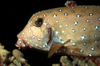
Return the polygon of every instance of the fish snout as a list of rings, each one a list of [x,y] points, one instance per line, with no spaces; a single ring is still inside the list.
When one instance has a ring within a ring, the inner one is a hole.
[[[28,47],[27,43],[23,40],[19,34],[17,35],[18,39],[15,45],[17,47],[20,49],[26,49]]]

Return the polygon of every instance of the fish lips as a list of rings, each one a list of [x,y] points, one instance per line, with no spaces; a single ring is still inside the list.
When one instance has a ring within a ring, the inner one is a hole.
[[[20,49],[24,49],[28,48],[27,42],[23,40],[19,34],[17,35],[18,39],[15,45],[17,47]]]

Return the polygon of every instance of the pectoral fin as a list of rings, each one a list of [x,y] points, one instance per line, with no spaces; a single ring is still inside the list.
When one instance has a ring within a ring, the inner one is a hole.
[[[49,58],[58,50],[67,43],[71,41],[69,40],[64,43],[62,44],[52,44],[52,45],[48,54],[48,58]]]

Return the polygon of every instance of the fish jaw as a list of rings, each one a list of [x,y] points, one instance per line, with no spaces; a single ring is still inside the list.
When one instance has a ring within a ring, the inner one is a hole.
[[[34,48],[39,50],[48,51],[49,51],[51,44],[50,46],[51,38],[51,29],[50,28],[42,27],[41,28],[39,27],[40,28],[33,26],[31,26],[27,25],[17,36],[18,39],[16,44],[14,45],[20,49],[33,48],[34,50]],[[41,29],[42,29],[42,30],[41,31]],[[40,36],[39,37],[39,35],[40,35]],[[33,38],[33,36],[34,36],[34,37]]]

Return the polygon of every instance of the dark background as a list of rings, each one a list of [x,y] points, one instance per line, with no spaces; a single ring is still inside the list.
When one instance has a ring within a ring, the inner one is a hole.
[[[38,11],[42,11],[41,10],[53,8],[60,7],[64,6],[64,2],[65,4],[66,0],[23,0],[25,1],[19,0],[21,1],[15,0],[7,0],[5,1],[0,1],[0,41],[5,47],[8,51],[11,51],[16,48],[15,46],[16,40],[17,42],[17,38],[16,36],[24,27],[27,23],[29,19],[32,15],[33,14]],[[29,64],[31,64],[31,66],[50,66],[54,63],[59,63],[60,55],[56,55],[52,56],[49,60],[47,57],[47,53],[40,51],[29,49],[25,50],[21,50],[24,54],[26,59],[27,59]],[[77,4],[80,5],[100,5],[100,1],[99,3],[100,0],[76,0]]]

